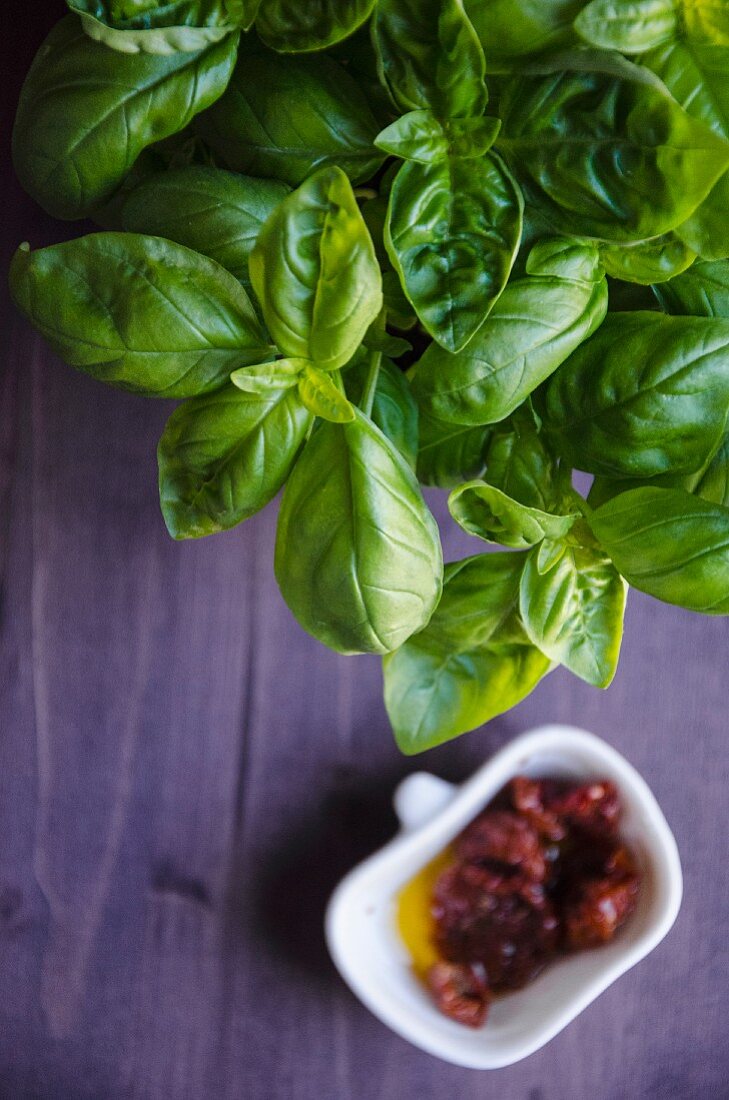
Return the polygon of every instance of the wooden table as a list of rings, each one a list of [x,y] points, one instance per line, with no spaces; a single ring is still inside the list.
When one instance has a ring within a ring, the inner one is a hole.
[[[0,1096],[14,1100],[184,1100],[431,1100],[497,1097],[513,1100],[681,1100],[729,1096],[729,1047],[726,1042],[729,903],[727,895],[727,619],[704,619],[631,594],[621,666],[612,689],[602,694],[559,670],[513,713],[452,744],[409,762],[394,747],[382,703],[378,660],[336,657],[299,631],[278,594],[272,571],[275,506],[228,535],[177,545],[165,533],[156,498],[155,444],[171,406],[113,392],[62,365],[7,304],[0,381]],[[459,780],[513,734],[546,720],[566,720],[594,730],[616,745],[647,776],[677,836],[684,863],[686,894],[680,918],[667,940],[541,1052],[512,1068],[484,1075],[442,1064],[395,1037],[359,1004],[337,976],[323,946],[322,917],[328,894],[345,871],[389,838],[396,825],[389,798],[397,781],[416,766]],[[77,234],[79,227],[55,224],[22,196],[6,170],[2,209],[3,265],[22,238],[37,246]],[[22,11],[19,4],[8,15],[14,73],[21,74],[54,13]],[[448,558],[475,546],[444,524]],[[18,91],[13,83],[3,91],[6,118]]]

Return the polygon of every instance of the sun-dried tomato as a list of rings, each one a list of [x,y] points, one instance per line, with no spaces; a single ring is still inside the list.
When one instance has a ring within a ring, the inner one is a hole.
[[[622,875],[612,875],[585,881],[576,887],[564,910],[565,943],[570,950],[577,950],[598,946],[611,940],[617,930],[633,912],[637,903],[640,881],[636,874],[627,873]]]
[[[482,970],[477,964],[467,965],[442,961],[433,965],[428,972],[426,980],[436,1004],[443,1013],[458,1022],[471,1027],[478,1027],[485,1022],[491,999],[491,995]]]
[[[540,883],[546,876],[545,856],[538,833],[532,824],[514,812],[495,810],[486,810],[469,825],[455,842],[456,855],[464,862],[487,865],[513,873],[519,873]]]

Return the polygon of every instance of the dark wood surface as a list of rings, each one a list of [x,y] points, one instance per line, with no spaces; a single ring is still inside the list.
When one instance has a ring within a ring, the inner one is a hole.
[[[538,1100],[719,1098],[729,1096],[727,899],[727,620],[701,618],[631,595],[621,668],[611,689],[603,694],[558,671],[515,711],[484,729],[412,762],[397,754],[383,710],[378,660],[336,657],[299,631],[278,594],[271,569],[275,506],[229,534],[191,544],[175,544],[166,536],[156,501],[155,444],[170,406],[115,393],[63,367],[4,301],[0,409],[0,1096],[14,1100],[290,1100],[441,1100],[446,1096]],[[567,720],[598,732],[625,753],[649,781],[675,830],[684,863],[686,893],[682,912],[669,938],[542,1051],[512,1069],[480,1074],[442,1064],[395,1037],[357,1002],[337,976],[323,946],[322,917],[328,895],[343,873],[389,838],[396,826],[389,799],[397,780],[417,766],[462,779],[512,735],[547,720]],[[2,194],[2,265],[22,238],[37,246],[77,234],[79,227],[54,224],[20,193],[7,169]],[[57,4],[32,15],[10,4],[12,72],[22,73]],[[467,543],[444,524],[447,557],[462,553]],[[3,92],[4,118],[11,116],[16,91],[12,81]]]

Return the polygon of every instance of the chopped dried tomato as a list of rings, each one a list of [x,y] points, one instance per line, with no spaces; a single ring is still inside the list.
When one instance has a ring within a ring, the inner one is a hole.
[[[546,876],[545,856],[537,831],[529,822],[514,812],[495,810],[486,810],[469,825],[455,842],[457,857],[466,862],[499,867],[510,872],[518,872],[535,881],[543,881]]]
[[[444,962],[438,962],[431,967],[427,975],[427,982],[434,999],[441,1012],[458,1022],[474,1028],[483,1024],[486,1019],[491,999],[491,995],[481,968],[476,965],[468,965]]]

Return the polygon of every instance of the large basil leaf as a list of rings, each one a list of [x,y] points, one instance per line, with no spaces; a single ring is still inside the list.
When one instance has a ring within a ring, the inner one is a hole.
[[[679,24],[679,12],[676,0],[592,0],[578,15],[575,21],[575,29],[591,45],[606,49],[615,49],[628,54],[638,54],[667,42],[676,36]]]
[[[373,21],[373,39],[377,53],[380,74],[394,101],[403,112],[429,109],[443,119],[483,114],[488,98],[485,81],[485,62],[482,47],[460,0],[378,0]]]
[[[723,0],[682,0],[682,16],[687,37],[699,43],[704,42],[729,47],[729,10]]]
[[[425,164],[410,161],[401,167],[395,179],[390,196],[385,241],[391,261],[398,272],[404,290],[426,330],[446,349],[454,352],[464,347],[478,330],[506,284],[520,240],[523,203],[517,187],[499,159],[489,154],[479,159],[446,158],[437,163]]]
[[[729,614],[729,509],[695,497],[681,490],[643,487],[619,495],[597,509],[588,519],[593,532],[620,572],[634,587],[666,602],[709,614]]]
[[[556,57],[531,68],[530,73],[508,82],[501,98],[502,129],[497,145],[516,172],[527,193],[560,232],[617,241],[641,240],[665,233],[685,222],[729,165],[729,144],[679,106],[653,74],[613,54],[587,50]]]
[[[199,119],[197,125],[204,138],[228,168],[256,176],[277,178],[295,186],[318,168],[335,163],[355,182],[370,178],[385,158],[372,144],[381,128],[360,88],[342,66],[325,56],[295,58],[253,48],[242,51],[228,88],[219,101]]]
[[[466,532],[489,542],[516,548],[530,547],[546,539],[555,540],[564,538],[579,517],[577,513],[558,515],[525,505],[484,481],[478,479],[466,483],[453,490],[449,497],[448,504],[451,515]]]
[[[389,360],[383,357],[380,367],[370,417],[373,422],[394,445],[411,468],[415,469],[418,452],[418,410],[408,382],[403,372]],[[353,402],[360,404],[369,370],[367,359],[363,358],[345,371],[344,380],[347,394]]]
[[[663,309],[672,314],[683,314],[708,317],[721,317],[729,319],[729,260],[715,262],[699,261],[683,274],[667,283],[655,287],[654,291]]]
[[[647,311],[609,315],[597,333],[571,356],[547,387],[545,407],[546,422],[561,456],[578,468],[610,477],[648,477],[663,473],[688,473],[699,468],[713,452],[725,429],[729,407],[729,321],[690,317],[670,317]]]
[[[532,642],[553,661],[558,661],[583,680],[595,686],[605,688],[613,679],[617,666],[622,635],[627,586],[605,554],[587,547],[567,546],[545,569],[540,561],[540,548],[536,547],[528,556],[521,578],[519,606],[524,627]]]
[[[517,619],[519,577],[524,561],[524,554],[489,553],[446,566],[442,598],[428,626],[383,660],[385,702],[399,748],[409,755],[448,741],[482,724],[520,702],[549,670],[550,660],[530,643]]]
[[[276,494],[289,475],[313,418],[299,400],[296,389],[279,390],[262,396],[242,392],[231,384],[214,393],[185,402],[171,415],[158,446],[159,486],[162,511],[170,534],[177,539],[200,537],[233,527],[265,506]]]
[[[304,629],[338,652],[390,652],[427,624],[441,592],[442,558],[437,527],[424,502],[415,478],[403,458],[375,425],[357,409],[355,419],[347,424],[322,423],[313,433],[286,486],[280,510],[275,555],[276,577],[286,602]]]
[[[507,70],[514,67],[515,60],[570,42],[576,37],[573,30],[573,20],[584,4],[584,0],[496,0],[463,0],[466,10],[483,45],[489,71]]]
[[[76,17],[68,16],[53,29],[38,52],[21,91],[13,135],[13,157],[18,176],[25,189],[52,215],[67,219],[82,218],[113,195],[145,147],[184,128],[194,115],[211,105],[224,91],[235,62],[238,35],[230,35],[201,52],[163,56],[118,53],[88,39]]]
[[[729,38],[722,46],[686,40],[670,44],[645,55],[641,60],[662,79],[674,97],[691,116],[703,123],[721,138],[729,138],[729,42]],[[729,220],[726,215],[729,204],[729,173],[724,172],[700,206],[677,230],[680,235],[694,251],[709,259],[719,259],[729,255]]]
[[[131,191],[122,208],[121,219],[125,229],[167,238],[214,259],[245,284],[249,284],[248,259],[263,224],[289,190],[286,185],[274,180],[261,180],[202,165],[192,165],[151,176]]]
[[[434,344],[425,351],[413,373],[413,390],[420,408],[433,417],[461,424],[474,425],[498,422],[510,414],[601,324],[607,309],[607,287],[595,246],[570,244],[561,241],[563,252],[555,251],[546,267],[536,262],[545,254],[543,244],[532,251],[528,269],[534,273],[507,285],[481,328],[465,349],[453,355]]]
[[[418,412],[419,438],[417,465],[418,478],[423,484],[445,488],[451,488],[465,480],[480,476],[484,471],[486,462],[485,454],[491,432],[490,426],[467,427],[436,419],[423,412]]]
[[[600,249],[600,259],[606,273],[613,278],[645,285],[660,283],[672,278],[689,268],[696,258],[696,253],[685,244],[674,232],[648,240],[623,245],[603,244]]]
[[[314,360],[321,369],[335,369],[344,365],[353,355],[382,306],[381,276],[372,241],[345,173],[335,166],[321,169],[279,204],[261,231],[249,261],[250,276],[271,335],[283,354]]]
[[[713,503],[729,508],[729,435],[726,435],[708,466],[691,490],[693,494]]]
[[[258,362],[271,353],[247,295],[235,278],[213,261],[164,239],[133,234],[98,233],[32,252],[24,245],[15,254],[10,271],[11,292],[19,308],[66,362],[103,381],[150,396],[185,397],[205,392],[220,386],[236,366]]]
[[[298,0],[262,0],[256,23],[258,33],[267,45],[280,52],[303,52],[324,49],[351,35],[371,14],[375,0],[307,0],[306,4]]]
[[[119,3],[114,0],[67,0],[68,7],[80,16],[83,28],[90,37],[111,48],[126,53],[145,52],[155,54],[196,51],[204,48],[243,26],[249,26],[255,14],[256,0],[147,0]]]

